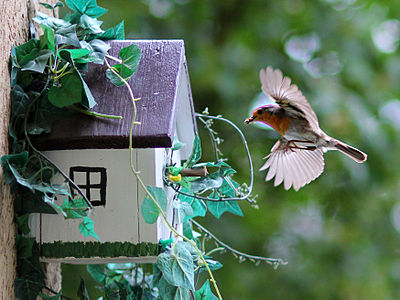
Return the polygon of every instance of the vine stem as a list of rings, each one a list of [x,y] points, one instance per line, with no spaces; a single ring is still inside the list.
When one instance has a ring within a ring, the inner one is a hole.
[[[108,62],[105,58],[106,66],[122,81],[127,88],[130,95],[133,108],[133,115],[130,130],[129,139],[130,161],[130,166],[133,173],[141,186],[145,192],[157,207],[160,213],[161,218],[164,223],[175,235],[180,237],[187,242],[193,246],[206,268],[208,272],[211,281],[217,294],[219,300],[223,300],[220,292],[211,270],[203,255],[201,251],[197,246],[196,243],[185,236],[181,234],[169,223],[165,214],[160,206],[158,202],[148,190],[146,186],[139,175],[140,173],[135,168],[133,162],[133,129],[136,122],[137,112],[136,101],[141,98],[135,98],[132,89],[126,80],[117,72],[115,70]]]
[[[74,110],[83,114],[95,117],[113,119],[123,119],[123,117],[118,115],[113,115],[105,114],[88,110],[82,109],[74,105],[73,105],[69,107]]]
[[[41,96],[48,86],[50,81],[50,76],[48,76],[47,80],[45,84],[45,85],[41,91],[31,102],[28,106],[24,117],[24,131],[25,137],[28,143],[28,144],[34,152],[44,159],[62,175],[78,192],[83,198],[87,205],[88,205],[89,209],[92,209],[93,207],[91,203],[86,196],[73,180],[70,179],[53,161],[40,151],[35,148],[32,143],[27,132],[27,122],[29,113],[32,107]]]
[[[214,235],[201,225],[197,222],[191,218],[191,222],[198,227],[198,228],[209,236],[218,243],[221,247],[212,250],[206,255],[210,255],[212,252],[221,251],[225,249],[239,256],[240,257],[244,257],[254,261],[265,261],[265,262],[274,266],[285,265],[287,264],[287,262],[281,259],[277,258],[270,258],[252,255],[241,252],[235,249],[234,249],[220,240]]]

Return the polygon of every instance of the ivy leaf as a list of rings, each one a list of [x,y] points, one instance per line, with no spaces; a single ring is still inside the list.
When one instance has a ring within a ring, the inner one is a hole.
[[[80,284],[77,292],[77,296],[78,296],[80,300],[90,300],[89,295],[87,290],[86,285],[82,277],[80,279]]]
[[[61,79],[58,86],[54,85],[51,87],[48,93],[48,98],[51,104],[59,108],[69,106],[82,101],[82,83],[79,77],[76,72],[63,76]]]
[[[80,17],[80,26],[88,32],[88,33],[96,35],[100,34],[104,32],[105,31],[101,29],[101,24],[104,22],[102,22],[85,14]]]
[[[142,204],[141,209],[142,216],[146,223],[151,224],[155,223],[157,219],[160,212],[158,208],[154,203],[150,197],[146,194],[146,195]],[[149,192],[155,199],[158,203],[163,211],[165,211],[167,206],[167,200],[165,192],[162,188],[157,187],[153,186],[147,186],[147,188]]]
[[[220,176],[219,172],[215,172],[205,177],[202,177],[193,181],[191,181],[191,191],[194,192],[198,192],[203,193],[208,190],[217,188],[221,187],[224,182],[224,178]]]
[[[10,184],[15,180],[15,178],[12,171],[10,167],[14,166],[18,168],[22,168],[28,160],[28,155],[29,155],[27,151],[25,151],[20,153],[16,154],[5,155],[0,158],[0,161],[4,171],[5,175],[4,182],[9,185]]]
[[[34,21],[39,24],[43,24],[55,30],[60,29],[58,28],[63,28],[67,27],[71,25],[71,23],[66,21],[65,20],[52,17],[40,12],[37,12],[37,16],[32,19]]]
[[[79,229],[82,234],[87,237],[89,236],[93,236],[94,237],[98,240],[101,241],[97,234],[95,233],[94,228],[94,222],[88,217],[84,217],[82,222],[79,225]]]
[[[185,167],[191,167],[198,162],[201,157],[202,152],[201,147],[201,143],[198,135],[196,135],[193,142],[193,149],[190,158],[185,163]]]
[[[57,212],[48,204],[43,201],[43,194],[38,192],[34,193],[27,189],[21,189],[17,195],[14,202],[14,207],[16,214],[42,213],[53,214],[57,214]]]
[[[63,214],[66,219],[73,219],[85,217],[87,216],[88,205],[84,200],[83,198],[77,198],[75,199],[65,199],[63,204],[60,207],[61,210]]]
[[[18,258],[26,258],[31,257],[33,253],[33,249],[35,241],[35,238],[29,238],[20,236],[22,235],[17,235],[16,238],[16,245],[18,254]]]
[[[79,71],[76,68],[72,55],[70,51],[59,51],[59,55],[65,60],[69,62],[73,67],[78,75],[81,81],[83,89],[82,92],[82,98],[81,104],[88,108],[93,108],[96,103],[92,94],[90,90]]]
[[[102,64],[104,63],[104,59],[109,49],[111,48],[110,45],[99,39],[95,39],[89,42],[89,43],[85,41],[81,41],[80,43],[81,47],[87,49],[91,51],[90,55],[94,58],[93,62],[97,64]]]
[[[224,266],[221,263],[215,260],[208,258],[210,257],[205,257],[205,259],[211,271],[213,271],[221,268]],[[203,265],[202,264],[199,270],[202,271],[207,271],[207,268]]]
[[[107,9],[97,6],[96,0],[66,0],[66,4],[73,10],[83,15],[85,14],[91,17],[96,18],[106,13]]]
[[[172,248],[171,253],[166,252],[162,253],[158,256],[157,263],[157,267],[161,270],[166,281],[172,285],[189,289],[194,291],[194,265],[192,256],[190,252],[182,241],[178,241]]]
[[[189,239],[194,239],[192,226],[191,222],[187,221],[183,223],[183,227],[182,232],[183,230],[183,235]]]
[[[46,68],[48,60],[53,54],[54,53],[50,50],[46,49],[39,51],[36,56],[33,60],[30,60],[25,64],[21,66],[21,70],[24,71],[31,71],[39,73],[43,73],[45,68]]]
[[[43,49],[47,48],[48,49],[55,53],[55,35],[53,30],[49,27],[43,24],[41,25],[44,33],[40,38],[40,48]]]
[[[162,276],[159,281],[158,286],[160,297],[161,300],[190,300],[190,296],[189,289],[182,287],[172,285]]]
[[[104,267],[101,265],[95,264],[91,264],[93,265],[87,265],[87,270],[92,277],[98,282],[102,284],[104,284],[107,277],[104,272]]]
[[[136,72],[141,58],[141,51],[137,45],[133,44],[124,48],[119,52],[119,56],[122,60],[122,63],[113,65],[112,67],[124,80],[128,81],[131,76]],[[115,86],[122,86],[124,83],[120,80],[118,76],[113,73],[109,68],[106,72],[107,77]]]
[[[60,1],[58,1],[55,5],[51,5],[47,3],[39,2],[39,4],[48,9],[54,10],[58,7],[64,7],[64,4]]]
[[[177,209],[179,213],[181,223],[183,223],[192,218],[193,216],[193,210],[190,204],[186,202],[182,202],[174,201],[173,203],[173,207]]]
[[[196,217],[197,216],[205,216],[207,211],[207,207],[204,201],[200,199],[197,199],[197,198],[184,195],[185,194],[178,193],[178,198],[180,201],[189,203],[191,205],[193,212],[192,218]],[[194,194],[186,188],[182,188],[181,192],[195,196],[194,195]]]
[[[26,235],[27,234],[30,232],[29,223],[29,214],[27,213],[17,217],[16,222],[17,220],[18,229],[21,230],[22,233]]]
[[[196,300],[216,300],[218,299],[212,292],[210,288],[209,280],[207,280],[199,290],[195,291],[194,295]]]
[[[85,57],[89,55],[93,50],[85,49],[61,49],[57,54],[58,57],[65,60],[69,62],[72,58],[73,59],[75,63],[77,59]]]
[[[57,295],[51,296],[50,296],[43,293],[40,293],[39,296],[40,297],[44,300],[61,300],[62,298],[62,292],[61,292],[57,293]]]
[[[70,24],[70,25],[57,29],[55,33],[55,42],[57,45],[64,44],[68,44],[76,47],[80,47],[80,44],[78,36],[77,38],[76,28],[77,24]]]
[[[98,39],[107,40],[112,40],[116,39],[119,40],[123,40],[125,39],[124,26],[124,21],[121,22],[113,28],[110,28],[103,33],[97,36]]]
[[[222,200],[220,201],[207,201],[207,205],[208,209],[215,217],[220,218],[221,215],[225,212],[230,212],[233,214],[240,215],[238,216],[243,216],[243,212],[241,211],[240,207],[237,202],[238,201],[226,201]],[[210,197],[215,199],[219,199],[219,197],[214,195],[213,193]]]
[[[174,137],[173,143],[171,149],[174,151],[178,150],[182,147],[185,146],[185,143],[184,143],[180,141],[179,140],[176,134]]]

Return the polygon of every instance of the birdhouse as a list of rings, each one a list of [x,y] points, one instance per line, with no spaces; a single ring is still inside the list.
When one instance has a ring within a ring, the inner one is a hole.
[[[51,133],[42,137],[35,141],[36,146],[41,150],[80,187],[94,207],[90,215],[94,223],[94,229],[101,242],[92,237],[84,237],[78,230],[79,223],[83,220],[66,219],[61,215],[38,214],[33,216],[31,222],[32,233],[40,245],[42,261],[76,263],[135,262],[153,262],[158,254],[158,244],[160,239],[167,239],[171,237],[171,233],[159,219],[155,224],[147,224],[143,219],[140,210],[145,194],[137,181],[130,168],[129,134],[133,113],[132,105],[127,87],[114,87],[105,76],[106,66],[91,64],[84,77],[97,103],[93,110],[97,112],[122,116],[122,120],[97,118],[76,113],[67,115],[54,123]],[[116,58],[121,49],[134,43],[142,50],[142,56],[138,70],[129,82],[137,99],[137,120],[141,125],[134,125],[133,138],[133,161],[145,184],[164,188],[167,194],[172,192],[163,184],[163,174],[166,163],[173,161],[177,163],[188,158],[191,152],[196,129],[192,99],[183,40],[158,40],[154,41],[136,40],[134,41],[111,41],[109,53]],[[172,152],[170,148],[175,137],[185,144],[181,149]],[[173,211],[172,205],[167,205],[167,217],[172,219]],[[53,180],[62,181],[61,175]]]

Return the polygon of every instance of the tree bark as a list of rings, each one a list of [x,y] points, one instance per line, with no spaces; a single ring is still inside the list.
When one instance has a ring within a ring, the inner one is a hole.
[[[30,19],[34,17],[36,4],[33,0],[2,0],[0,3],[0,156],[4,155],[8,153],[8,130],[10,114],[10,94],[11,90],[10,83],[9,60],[12,46],[21,44],[27,41],[29,37],[29,25]],[[16,274],[16,257],[15,240],[16,228],[14,222],[14,217],[13,200],[8,186],[4,184],[4,174],[2,168],[0,168],[0,299],[14,299],[14,281]],[[57,2],[55,0],[42,2]]]

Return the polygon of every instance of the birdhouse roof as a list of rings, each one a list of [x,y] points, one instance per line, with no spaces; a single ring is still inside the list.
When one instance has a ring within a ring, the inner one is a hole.
[[[133,89],[135,97],[142,100],[136,101],[137,109],[137,120],[142,124],[134,126],[133,139],[133,148],[142,148],[171,147],[178,123],[182,124],[178,130],[183,138],[189,140],[184,142],[191,143],[196,131],[194,112],[183,41],[179,40],[118,40],[109,42],[111,47],[108,53],[116,58],[121,49],[134,43],[142,50],[142,57],[135,75],[130,79],[129,83]],[[42,135],[35,140],[35,145],[41,150],[91,149],[128,148],[129,142],[129,134],[133,113],[132,105],[128,90],[125,86],[117,87],[110,83],[105,74],[106,66],[102,65],[90,64],[84,78],[92,93],[97,103],[92,110],[101,113],[123,116],[123,120],[91,117],[80,113],[67,114],[54,123],[51,133]]]

